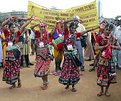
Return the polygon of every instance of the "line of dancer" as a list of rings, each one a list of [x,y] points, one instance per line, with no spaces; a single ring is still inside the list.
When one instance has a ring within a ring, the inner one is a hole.
[[[89,32],[97,29],[101,29],[101,26],[97,26],[82,31],[81,26],[81,25],[83,21],[77,16],[72,19],[63,21],[62,19],[58,18],[57,19],[55,26],[51,31],[47,31],[47,26],[46,22],[38,20],[37,24],[31,26],[30,29],[34,34],[35,32],[35,47],[36,59],[34,74],[35,77],[42,78],[43,84],[41,88],[42,90],[46,90],[48,88],[48,84],[49,82],[48,77],[50,73],[50,65],[52,60],[54,59],[55,61],[55,71],[52,73],[56,76],[59,76],[59,83],[65,85],[65,89],[69,89],[70,85],[72,87],[71,90],[72,92],[76,92],[76,90],[75,85],[79,82],[81,74],[82,74],[81,71],[84,71],[84,60],[81,39],[85,34]],[[18,80],[18,84],[17,88],[22,86],[20,76],[20,65],[22,60],[21,57],[20,46],[18,45],[18,41],[21,35],[24,35],[21,33],[27,33],[27,25],[31,23],[32,20],[35,20],[35,17],[32,16],[31,18],[27,18],[11,17],[7,19],[2,23],[2,27],[0,31],[0,38],[2,50],[2,58],[1,56],[3,63],[3,81],[6,81],[6,83],[11,85],[9,89],[16,88],[16,83]],[[113,30],[113,25],[108,23],[105,23],[102,33],[98,34],[96,37],[95,47],[94,48],[98,53],[97,58],[96,56],[94,63],[96,60],[96,65],[94,69],[97,67],[97,84],[101,87],[101,91],[96,95],[99,96],[105,95],[107,96],[111,96],[108,92],[109,87],[111,83],[116,83],[116,67],[114,63],[113,50],[121,50],[120,46],[116,40],[116,39],[111,33]],[[15,26],[17,25],[15,21],[16,20],[23,20],[27,22],[25,23],[20,26]],[[53,47],[53,51],[52,53],[52,48],[50,47]],[[104,92],[104,87],[106,88]],[[29,64],[29,61],[26,63]]]

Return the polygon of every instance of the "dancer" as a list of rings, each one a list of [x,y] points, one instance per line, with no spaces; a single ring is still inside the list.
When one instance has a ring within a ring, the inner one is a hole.
[[[119,47],[114,45],[114,43],[113,43],[115,40],[111,33],[111,32],[113,29],[113,25],[108,24],[105,26],[104,33],[103,33],[97,37],[97,41],[96,43],[95,50],[102,50],[100,51],[101,53],[100,57],[99,55],[99,60],[97,66],[97,84],[100,86],[101,90],[97,95],[97,96],[101,96],[104,95],[108,97],[110,96],[109,92],[108,91],[109,88],[111,83],[116,83],[116,66],[114,65],[112,53],[112,49],[118,49]],[[104,88],[105,86],[105,90],[104,92]]]
[[[89,69],[89,72],[95,71],[95,69],[99,60],[99,57],[100,57],[100,51],[99,50],[96,50],[94,48],[95,54],[97,55],[95,56],[94,63],[90,64],[90,66],[93,66],[91,69]],[[105,20],[102,21],[100,25],[99,32],[98,32],[97,36],[95,35],[97,38],[99,35],[102,35],[104,33],[104,30],[107,23]],[[95,41],[96,41],[96,38],[95,38]],[[95,42],[95,43],[97,43]],[[94,37],[94,36],[93,36]]]
[[[19,36],[20,36],[26,26],[30,23],[32,19],[31,19],[26,23],[22,26],[21,26],[20,30],[16,31],[16,26],[14,22],[15,19],[19,19],[16,17],[11,17],[9,18],[2,23],[2,29],[6,36],[5,39],[6,37],[6,46],[7,44],[6,53],[6,59],[5,63],[3,67],[4,71],[3,69],[3,81],[6,81],[6,83],[12,85],[10,88],[11,89],[16,87],[16,83],[18,80],[18,87],[21,87],[20,72],[20,52],[17,44]],[[7,24],[9,25],[7,30],[4,26]]]
[[[31,26],[31,28],[35,33],[35,37],[37,32],[39,36],[38,37],[37,36],[35,40],[36,42],[36,64],[34,73],[35,77],[41,77],[43,81],[43,86],[41,88],[42,90],[46,90],[48,87],[48,78],[49,70],[49,66],[51,62],[49,55],[49,51],[48,47],[49,41],[48,37],[48,33],[46,29],[46,24],[45,23],[41,23]],[[38,26],[40,29],[40,31],[37,31],[33,29],[36,27]]]
[[[65,46],[64,44],[64,60],[62,66],[61,76],[59,78],[59,83],[66,85],[65,89],[68,89],[71,84],[72,88],[71,91],[74,92],[76,92],[75,86],[78,82],[80,79],[80,73],[79,66],[82,64],[77,57],[77,48],[75,42],[77,38],[81,36],[90,31],[94,30],[96,28],[92,28],[87,30],[80,33],[76,33],[76,29],[75,22],[72,22],[69,27],[69,31],[68,32],[68,28],[66,23],[71,21],[78,21],[74,19],[75,20],[71,20],[69,21],[69,20],[64,22],[64,30],[65,34],[63,35],[67,35],[64,38],[65,41],[64,42]]]

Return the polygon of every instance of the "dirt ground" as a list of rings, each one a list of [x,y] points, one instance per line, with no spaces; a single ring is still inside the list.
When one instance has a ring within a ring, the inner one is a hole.
[[[39,78],[35,78],[33,74],[34,70],[34,66],[32,66],[29,68],[25,68],[21,69],[21,74],[22,86],[21,88],[17,88],[10,90],[8,85],[4,82],[2,80],[2,75],[3,71],[1,68],[0,73],[0,78],[1,76],[0,85],[0,101],[121,101],[121,71],[117,70],[117,79],[118,83],[116,84],[112,84],[110,90],[111,96],[109,97],[104,96],[100,97],[97,97],[97,93],[99,92],[99,88],[96,84],[96,72],[90,72],[88,71],[90,67],[89,68],[89,64],[92,63],[87,61],[85,63],[85,70],[83,73],[83,75],[80,80],[76,87],[77,91],[78,92],[71,92],[71,90],[65,90],[63,85],[58,83],[58,76],[50,75],[49,76],[49,86],[48,90],[43,91],[40,87],[42,84],[42,80]],[[54,64],[52,61],[50,68],[51,71],[55,70],[54,69]],[[31,62],[34,62],[34,56],[31,56]]]

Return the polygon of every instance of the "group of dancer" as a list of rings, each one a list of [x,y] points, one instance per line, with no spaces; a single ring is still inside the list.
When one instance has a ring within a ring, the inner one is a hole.
[[[79,49],[77,46],[77,42],[80,38],[82,36],[88,32],[98,29],[103,30],[102,33],[98,34],[98,36],[96,36],[95,50],[98,51],[97,55],[98,59],[97,66],[96,64],[97,70],[97,83],[101,88],[101,92],[96,95],[100,96],[104,94],[107,96],[110,96],[109,92],[108,94],[108,89],[111,83],[116,83],[116,67],[114,63],[113,62],[113,56],[112,51],[116,49],[120,49],[120,48],[117,42],[111,33],[113,28],[114,27],[110,24],[106,22],[102,22],[101,26],[96,26],[94,27],[81,32],[78,31],[79,27],[79,25],[84,21],[81,21],[78,17],[73,19],[64,21],[59,18],[57,19],[55,28],[53,28],[51,32],[47,32],[47,25],[46,23],[41,21],[36,24],[31,26],[31,30],[35,33],[36,41],[36,62],[35,66],[34,75],[36,77],[41,77],[43,82],[43,86],[41,88],[45,91],[48,87],[48,75],[50,71],[49,68],[52,59],[52,55],[50,51],[50,45],[54,47],[54,52],[55,66],[56,68],[54,73],[59,74],[59,83],[65,85],[65,89],[69,89],[69,86],[72,86],[71,92],[76,92],[76,90],[75,86],[78,82],[80,79],[80,67],[83,67],[84,64],[79,60],[79,52],[78,54]],[[18,87],[21,87],[20,70],[20,65],[21,61],[20,56],[20,49],[18,45],[18,42],[20,35],[26,31],[26,27],[33,19],[34,21],[34,17],[28,18],[27,19],[23,18],[14,17],[10,17],[2,23],[2,25],[0,37],[2,43],[3,55],[3,81],[6,81],[6,83],[11,85],[10,89],[14,88],[16,87],[16,83],[18,80]],[[14,22],[15,19],[24,20],[26,20],[26,24],[25,22],[22,26],[16,28],[16,24]],[[35,27],[39,27],[39,30],[36,30]],[[63,56],[64,58],[63,62],[62,63]],[[106,87],[106,88],[104,92],[104,87]],[[61,66],[61,62],[62,64],[62,69]],[[8,27],[5,26],[8,25]]]

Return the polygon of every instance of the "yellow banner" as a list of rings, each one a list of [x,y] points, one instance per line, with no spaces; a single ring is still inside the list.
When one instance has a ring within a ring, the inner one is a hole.
[[[64,20],[68,19],[72,19],[74,17],[72,16],[78,15],[83,22],[83,24],[85,27],[87,29],[98,25],[98,17],[97,6],[96,1],[94,1],[90,3],[76,7],[71,8],[69,9],[61,10],[57,10],[49,9],[45,7],[44,7],[32,2],[33,1],[29,1],[28,4],[28,17],[31,17],[32,15],[37,17],[38,18],[42,21],[45,21],[47,23],[48,27],[48,29],[52,29],[55,25],[56,19],[58,17]],[[32,23],[28,26],[30,26],[36,23],[40,23],[36,21],[32,21]]]

